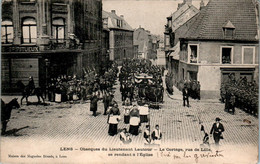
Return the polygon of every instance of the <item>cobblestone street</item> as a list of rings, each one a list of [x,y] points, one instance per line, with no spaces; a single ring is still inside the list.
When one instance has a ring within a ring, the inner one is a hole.
[[[101,147],[151,147],[144,143],[143,133],[146,124],[141,125],[139,136],[131,136],[132,142],[127,145],[122,144],[119,138],[119,134],[112,137],[108,135],[108,131],[107,116],[103,115],[104,109],[102,101],[98,102],[98,117],[93,117],[89,109],[91,103],[87,102],[76,102],[75,104],[65,103],[51,103],[47,106],[26,105],[22,105],[20,109],[14,109],[9,123],[7,127],[7,135],[1,137],[1,144],[8,147],[19,145],[26,147],[25,151],[41,152],[49,152],[51,150],[55,152],[64,146],[77,148],[83,146],[88,148]],[[160,147],[181,148],[205,148],[202,142],[204,134],[201,130],[201,125],[203,125],[208,135],[216,117],[220,117],[225,128],[225,132],[223,134],[224,138],[220,143],[221,149],[225,151],[225,161],[229,161],[235,159],[239,156],[243,156],[243,160],[239,159],[239,162],[245,163],[249,160],[255,159],[257,153],[258,135],[258,121],[257,117],[250,115],[237,108],[234,116],[224,111],[224,104],[222,104],[216,99],[202,100],[201,101],[190,99],[190,108],[182,107],[182,93],[174,87],[174,95],[171,96],[164,92],[164,102],[161,106],[160,110],[150,109],[150,122],[152,131],[156,124],[159,124],[162,134],[162,141]],[[121,99],[121,95],[119,91],[119,81],[115,86],[115,98],[119,105],[121,116],[121,120],[118,126],[118,132],[125,128],[129,129],[129,125],[124,124],[123,119],[123,112]],[[212,137],[210,137],[208,148],[212,150],[216,148]],[[3,96],[2,98],[6,103],[16,96]],[[37,101],[36,97],[30,97],[28,101],[33,102]],[[72,155],[81,158],[83,154],[77,153]],[[53,145],[54,147],[43,149],[44,145],[48,146]],[[244,152],[251,152],[251,155],[244,156]],[[92,162],[100,158],[99,154]],[[158,152],[157,147],[152,150]],[[218,163],[224,163],[221,159]],[[195,162],[187,160],[188,163]],[[157,63],[163,62],[159,60]],[[161,162],[159,157],[157,160]],[[205,163],[210,162],[206,160]]]
[[[220,142],[223,144],[237,144],[256,145],[258,142],[258,118],[248,114],[239,109],[236,110],[236,114],[232,115],[224,112],[224,104],[213,102],[190,100],[191,107],[189,108],[182,106],[182,100],[173,99],[165,93],[164,96],[164,104],[162,104],[160,110],[150,109],[150,113],[151,127],[153,128],[155,124],[159,124],[163,135],[162,143],[166,144],[174,142],[188,144],[201,144],[204,134],[200,130],[199,119],[205,127],[205,131],[209,133],[212,125],[216,117],[220,117],[225,128],[224,137],[225,139]],[[119,135],[111,138],[107,133],[108,130],[107,117],[103,115],[103,105],[102,101],[99,101],[98,108],[98,116],[94,118],[89,110],[89,103],[81,103],[73,104],[65,103],[59,104],[53,103],[49,106],[38,106],[32,105],[28,106],[24,105],[19,109],[14,109],[12,112],[12,116],[7,129],[10,133],[10,136],[4,136],[3,139],[16,136],[15,138],[32,138],[36,137],[47,138],[61,138],[67,142],[74,139],[77,139],[77,141],[92,140],[98,143],[104,143],[115,144],[119,143]],[[116,88],[115,97],[119,104],[122,119],[118,126],[119,130],[125,128],[129,129],[129,125],[123,124],[123,111],[121,107],[119,87],[117,84]],[[142,133],[136,137],[133,137],[133,144],[143,144],[144,142]],[[4,101],[10,100],[13,96],[3,97]],[[142,124],[141,130],[144,130],[145,124]],[[250,121],[252,123],[244,122],[245,119]],[[175,95],[175,97],[179,97],[182,95]],[[15,134],[11,133],[16,129]],[[177,90],[175,94],[180,94]],[[28,100],[35,101],[33,99]]]
[[[1,137],[1,144],[10,146],[10,143],[23,142],[28,140],[28,144],[37,143],[46,144],[39,141],[47,141],[55,145],[75,145],[84,143],[84,146],[117,146],[124,147],[119,139],[119,134],[113,137],[108,135],[108,131],[107,116],[103,116],[103,103],[99,100],[98,107],[98,117],[93,117],[89,109],[90,103],[78,103],[74,104],[64,103],[58,104],[53,102],[48,106],[23,105],[20,109],[13,109],[12,116],[8,124],[7,131],[8,135]],[[253,158],[257,152],[258,134],[258,118],[248,114],[237,108],[234,116],[223,111],[225,104],[209,101],[190,100],[191,108],[182,107],[181,93],[175,88],[174,98],[170,97],[168,94],[164,93],[164,102],[161,106],[161,110],[150,109],[150,117],[152,130],[156,124],[159,124],[163,136],[161,146],[175,146],[180,145],[187,148],[192,147],[201,147],[204,134],[199,123],[201,121],[204,126],[207,133],[209,133],[211,127],[214,122],[216,117],[220,117],[225,128],[224,137],[220,144],[224,146],[230,145],[235,147],[236,151],[241,153],[251,151]],[[119,131],[125,128],[129,129],[129,125],[123,124],[123,112],[120,101],[121,97],[119,90],[118,81],[115,90],[115,97],[118,102],[121,110],[121,120],[118,127]],[[137,136],[132,136],[132,142],[127,146],[136,146],[145,147],[143,133],[141,133]],[[16,96],[6,96],[2,100],[7,101]],[[214,147],[214,141],[211,136],[210,141],[210,147]],[[146,124],[142,124],[141,131],[145,129]],[[31,101],[36,101],[35,97],[28,100]],[[250,121],[245,123],[244,119]],[[228,147],[230,150],[234,147]]]

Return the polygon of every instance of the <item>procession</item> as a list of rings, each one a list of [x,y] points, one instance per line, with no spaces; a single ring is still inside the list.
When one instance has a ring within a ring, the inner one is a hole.
[[[143,163],[147,158],[156,159],[151,163],[184,163],[210,163],[214,160],[219,163],[256,161],[259,130],[259,33],[258,20],[259,2],[255,0],[203,0],[135,1],[85,0],[78,1],[60,0],[44,1],[26,0],[2,0],[1,49],[1,138],[0,143],[2,152],[0,157],[5,156],[4,163],[12,163],[11,157],[19,154],[16,163],[27,162],[24,154],[39,156],[41,151],[50,151],[50,156],[59,159],[67,156],[67,163],[76,163],[69,153],[73,153],[77,158],[92,157],[89,163],[116,163],[121,161],[121,154],[143,158]],[[13,150],[16,145],[27,150]],[[133,163],[132,159],[126,160],[122,163]],[[130,152],[116,152],[120,148]],[[235,156],[246,157],[240,160]],[[110,149],[116,151],[111,154]],[[31,163],[40,163],[40,160]],[[107,162],[105,157],[110,157]]]
[[[134,59],[130,60],[124,60],[122,67],[115,63],[111,63],[110,67],[103,75],[99,75],[94,69],[87,71],[81,79],[75,75],[73,76],[61,75],[56,78],[51,78],[45,93],[45,103],[38,101],[39,105],[61,104],[70,104],[74,105],[79,104],[89,104],[88,108],[93,117],[99,117],[102,113],[105,117],[101,119],[106,120],[107,128],[107,136],[118,137],[118,140],[124,144],[130,144],[133,140],[133,136],[137,136],[140,135],[143,139],[143,144],[147,144],[160,145],[161,141],[163,137],[160,129],[160,125],[152,120],[150,113],[155,110],[162,110],[165,94],[168,98],[169,96],[175,94],[174,91],[170,94],[167,89],[169,85],[167,79],[164,83],[164,68],[156,65],[152,65],[151,61],[142,59]],[[191,87],[193,82],[188,82],[188,81],[183,84],[182,94],[183,98],[183,106],[190,107],[189,98],[196,98],[193,93],[198,93],[199,91],[193,87]],[[204,130],[203,120],[198,123],[202,127],[197,131],[202,131],[203,133],[201,140],[204,145],[209,145],[209,133]],[[29,96],[34,95],[35,87],[33,77],[28,77],[28,85],[25,87],[24,92],[30,92]],[[222,96],[224,91],[222,91],[221,95],[225,104],[224,112],[229,112],[228,108],[233,109],[238,100],[233,98],[233,108],[229,105],[230,99],[226,96]],[[224,128],[221,123],[221,133],[215,134],[213,133],[216,125],[213,125],[210,134],[213,134],[216,145],[219,145],[219,141],[223,139],[222,134]],[[2,112],[2,126],[2,135],[6,135],[7,123],[11,116],[11,113],[6,119],[6,114]],[[226,89],[225,91],[225,95],[232,95],[233,91]],[[246,81],[242,78],[238,85],[246,85]],[[122,124],[126,127],[122,129],[118,128]],[[255,92],[255,88],[251,85],[251,90]],[[27,106],[31,104],[26,97],[27,101]],[[119,93],[119,95],[115,97],[115,92]],[[216,121],[220,121],[221,119],[217,117]],[[154,130],[151,124],[155,125]],[[102,106],[98,105],[102,102]],[[96,111],[102,111],[101,113]]]

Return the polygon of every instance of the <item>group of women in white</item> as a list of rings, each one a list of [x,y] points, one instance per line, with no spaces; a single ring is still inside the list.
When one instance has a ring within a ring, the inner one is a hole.
[[[148,104],[144,103],[137,103],[140,105],[132,105],[131,106],[130,101],[126,101],[123,106],[124,114],[124,124],[129,124],[129,133],[125,127],[120,133],[120,140],[124,143],[129,143],[132,141],[130,137],[132,135],[136,136],[140,133],[141,129],[140,131],[139,129],[142,123],[148,123],[149,108]],[[117,126],[120,120],[121,120],[120,113],[116,113],[111,112],[108,117],[109,128],[109,132],[108,130],[109,135],[113,136],[117,134]],[[150,128],[148,134],[147,127],[150,125],[146,125],[146,131],[145,129],[144,132],[145,143],[150,143],[161,140],[161,132],[159,131],[159,127],[157,124],[154,131],[153,131],[150,136]]]

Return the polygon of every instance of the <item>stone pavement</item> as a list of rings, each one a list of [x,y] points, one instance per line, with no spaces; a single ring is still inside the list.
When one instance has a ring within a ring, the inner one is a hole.
[[[182,107],[182,102],[179,98],[173,99],[166,95],[166,92],[164,95],[164,104],[161,104],[161,110],[150,109],[150,119],[152,130],[156,124],[159,124],[163,135],[162,144],[179,143],[187,145],[193,144],[196,145],[201,145],[204,134],[200,130],[201,126],[200,121],[204,125],[206,132],[209,133],[211,127],[214,122],[216,117],[220,117],[225,128],[224,136],[224,140],[221,141],[221,144],[232,144],[244,146],[257,145],[258,143],[258,118],[246,113],[236,108],[235,116],[224,112],[224,104],[198,101],[190,101],[191,108]],[[19,138],[23,139],[28,138],[32,139],[36,138],[47,139],[45,138],[59,139],[59,142],[72,143],[76,141],[79,142],[91,141],[91,143],[98,143],[115,145],[120,144],[119,135],[112,137],[108,135],[108,131],[107,116],[102,115],[103,113],[103,103],[100,101],[98,105],[98,111],[99,115],[94,118],[89,110],[89,103],[80,103],[74,104],[64,103],[60,104],[52,103],[48,106],[36,106],[32,105],[28,106],[24,105],[18,111],[17,109],[13,110],[11,119],[6,130],[10,132],[15,129],[15,133],[12,133],[8,136],[4,136],[3,139],[11,137]],[[118,126],[119,131],[124,128],[129,128],[129,125],[125,125],[123,122],[123,113],[120,100],[121,96],[119,90],[119,85],[117,85],[115,91],[115,97],[119,104],[122,119]],[[137,145],[144,145],[143,133],[141,133],[137,136],[132,137],[133,142],[130,144]],[[12,96],[6,96],[2,99],[7,100],[12,98]],[[146,124],[142,124],[140,128],[143,132]],[[250,121],[252,123],[244,122],[245,119]],[[212,137],[210,141],[211,145],[213,142]],[[181,95],[175,94],[176,97]]]

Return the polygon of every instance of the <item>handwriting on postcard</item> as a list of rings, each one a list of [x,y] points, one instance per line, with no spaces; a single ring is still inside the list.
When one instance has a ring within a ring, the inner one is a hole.
[[[60,147],[59,150],[60,154],[45,154],[41,155],[37,154],[10,154],[9,153],[8,158],[20,158],[20,159],[24,158],[39,159],[39,158],[46,159],[51,158],[55,159],[56,158],[68,158],[69,154],[63,155],[62,156],[63,152],[80,152],[85,153],[83,152],[101,153],[101,154],[106,156],[107,157],[130,157],[151,158],[170,158],[175,160],[190,159],[195,160],[196,164],[197,163],[201,160],[211,158],[220,158],[224,157],[223,152],[224,151],[218,150],[214,150],[214,151],[209,148],[139,148],[135,147],[131,148],[120,148],[122,147],[114,148],[108,148],[100,147],[102,148],[96,147],[97,148],[83,147],[76,148],[70,147]]]

